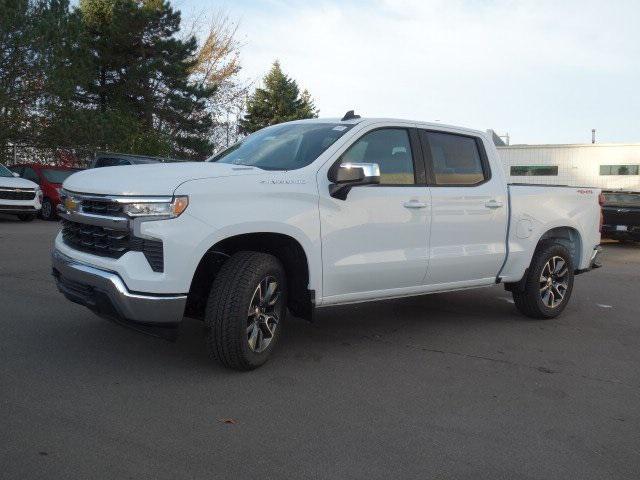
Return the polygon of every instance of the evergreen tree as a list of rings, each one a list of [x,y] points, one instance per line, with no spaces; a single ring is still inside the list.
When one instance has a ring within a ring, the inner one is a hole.
[[[79,10],[84,28],[82,46],[91,64],[91,74],[80,80],[77,101],[83,108],[74,117],[79,122],[90,122],[93,128],[94,144],[101,148],[126,150],[134,153],[173,155],[194,158],[205,158],[213,148],[207,138],[212,122],[206,110],[206,100],[216,88],[190,83],[190,73],[195,64],[196,40],[194,36],[183,41],[176,37],[180,27],[180,15],[166,0],[80,0]]]
[[[58,106],[71,96],[75,77],[69,65],[70,53],[69,48],[78,29],[69,12],[69,0],[0,0],[0,148],[10,142],[44,146],[48,145],[48,132],[55,121],[50,114],[54,106]]]
[[[308,91],[300,92],[297,82],[284,74],[278,61],[275,61],[269,73],[263,78],[263,88],[257,88],[247,103],[247,113],[244,118],[240,120],[240,128],[243,133],[251,133],[268,126],[280,123],[299,119],[314,118],[318,117],[318,112]]]

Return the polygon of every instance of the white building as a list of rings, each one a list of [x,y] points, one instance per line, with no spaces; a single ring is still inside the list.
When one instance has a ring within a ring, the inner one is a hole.
[[[619,189],[640,191],[640,144],[599,144],[540,145],[528,145],[496,146],[504,164],[505,172],[510,183],[535,183],[558,184],[574,186],[589,186],[607,189]]]

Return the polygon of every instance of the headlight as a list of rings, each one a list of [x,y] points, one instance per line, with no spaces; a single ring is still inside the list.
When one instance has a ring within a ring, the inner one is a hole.
[[[41,204],[43,200],[43,193],[39,186],[35,188],[36,195],[38,199],[38,200]]]
[[[162,217],[173,218],[177,217],[185,211],[188,205],[188,196],[180,196],[178,197],[174,197],[171,202],[148,202],[126,203],[123,206],[124,213],[131,217]]]

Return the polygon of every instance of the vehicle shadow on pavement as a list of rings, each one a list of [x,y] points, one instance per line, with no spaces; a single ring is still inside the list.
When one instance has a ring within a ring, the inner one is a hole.
[[[308,360],[318,363],[324,358],[330,358],[341,353],[345,348],[359,344],[392,342],[428,344],[472,330],[480,332],[485,328],[492,330],[496,324],[529,320],[516,313],[514,306],[505,301],[506,291],[493,287],[473,292],[458,292],[371,303],[321,309],[312,323],[290,316],[286,319],[280,340],[272,358],[264,368],[273,363]],[[64,310],[65,314],[42,325],[39,332],[50,346],[49,353],[58,358],[53,361],[68,364],[91,364],[97,369],[105,361],[104,367],[119,361],[138,371],[176,371],[229,372],[208,359],[205,341],[205,330],[203,322],[185,317],[180,329],[177,341],[173,342],[143,334],[95,315],[82,307],[73,305]]]

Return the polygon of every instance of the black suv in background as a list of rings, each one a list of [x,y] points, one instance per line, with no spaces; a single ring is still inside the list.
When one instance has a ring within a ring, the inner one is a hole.
[[[89,168],[94,168],[116,166],[136,165],[141,164],[182,162],[186,160],[171,158],[127,154],[111,153],[106,153],[101,153],[96,155]]]
[[[602,237],[626,241],[640,241],[640,192],[616,191],[604,191],[605,201],[603,208],[604,222],[602,228]]]

